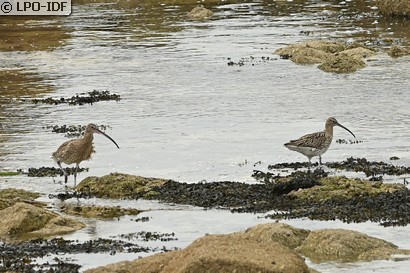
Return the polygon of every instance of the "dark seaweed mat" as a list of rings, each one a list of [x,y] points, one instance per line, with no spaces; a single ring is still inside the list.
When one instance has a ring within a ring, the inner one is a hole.
[[[86,193],[74,191],[67,191],[63,193],[53,194],[49,194],[49,198],[51,199],[56,198],[62,201],[73,198],[77,198],[77,199],[81,198],[85,199],[93,197]]]
[[[39,168],[29,168],[27,174],[30,177],[51,177],[62,176],[64,175],[60,168],[50,167],[41,167]],[[66,171],[68,175],[73,175],[75,171],[75,167],[69,167],[65,168],[65,172]],[[78,169],[78,173],[81,172],[87,171],[88,173],[89,168],[83,168],[79,167]]]
[[[120,101],[120,95],[114,94],[110,94],[110,92],[106,90],[102,91],[94,90],[91,92],[76,94],[77,95],[70,98],[66,98],[62,97],[58,99],[55,99],[50,97],[42,99],[33,99],[29,100],[31,103],[36,104],[41,103],[53,105],[63,104],[76,105],[92,104],[96,102],[103,101]],[[22,101],[26,101],[26,99],[22,99]]]
[[[312,171],[305,172],[299,171],[293,173],[288,177],[292,177],[292,179],[296,179],[300,182],[304,181],[305,188],[311,187],[318,184],[318,179],[328,176],[328,172],[325,172],[322,168],[317,168]],[[270,172],[265,172],[258,170],[254,170],[251,176],[260,182],[267,183],[273,183],[276,187],[280,187],[282,184],[282,187],[291,187],[291,190],[286,192],[290,192],[292,190],[296,190],[299,188],[294,188],[293,184],[284,183],[280,183],[276,182],[280,179],[284,177],[279,174],[275,174]],[[295,166],[292,164],[299,164],[297,163],[281,163],[281,166]],[[290,168],[288,167],[280,167],[283,168]]]
[[[338,219],[347,223],[368,221],[377,222],[384,226],[406,225],[410,223],[410,191],[405,189],[391,193],[382,193],[371,196],[365,192],[360,193],[350,198],[335,197],[325,201],[321,201],[297,199],[293,196],[287,195],[290,191],[302,188],[309,188],[320,184],[319,179],[328,175],[319,169],[312,172],[296,171],[284,179],[289,181],[275,183],[270,174],[266,180],[262,172],[256,171],[260,179],[267,182],[263,184],[248,184],[236,182],[219,182],[205,183],[201,182],[189,184],[169,181],[162,186],[154,189],[157,195],[150,197],[163,202],[192,205],[207,208],[229,209],[233,212],[241,212],[262,213],[270,211],[281,211],[281,213],[275,213],[267,215],[268,218],[281,219],[308,218],[318,220],[334,220]]]
[[[355,158],[351,157],[341,162],[335,162],[325,163],[326,166],[330,168],[349,171],[359,172],[363,172],[367,177],[371,177],[370,180],[374,180],[378,181],[382,180],[382,175],[393,175],[398,176],[408,174],[410,174],[410,167],[398,166],[380,161],[369,161],[365,158]],[[309,166],[308,162],[295,162],[293,163],[280,163],[268,166],[268,170],[283,169],[292,169],[296,170],[302,168],[308,168]],[[316,163],[311,166],[318,166],[318,164]]]
[[[122,234],[118,236],[119,238],[129,240],[134,240],[136,239],[142,241],[164,241],[162,242],[168,241],[172,241],[177,240],[179,239],[175,238],[175,233],[162,233],[146,231],[142,231],[133,233],[126,234]]]
[[[290,206],[286,212],[267,215],[266,218],[279,219],[293,219],[306,217],[312,220],[340,220],[347,223],[358,223],[368,221],[377,222],[384,226],[407,226],[410,222],[410,191],[407,189],[391,193],[383,193],[373,196],[363,193],[351,198],[339,198],[335,197],[323,202],[317,202],[313,200],[305,200],[295,199],[290,202]]]
[[[45,129],[51,129],[52,132],[65,134],[64,136],[69,138],[78,137],[82,136],[84,134],[86,127],[86,125],[61,125],[63,126],[55,125],[49,125],[42,128]],[[108,126],[104,125],[99,125],[98,128],[103,131],[105,131],[106,130]]]
[[[242,66],[246,64],[249,64],[253,66],[256,64],[266,63],[272,60],[276,60],[276,58],[268,57],[270,56],[264,57],[266,56],[258,57],[251,56],[247,57],[243,57],[236,62],[233,61],[232,58],[228,57],[225,59],[228,61],[227,64],[229,66]]]
[[[207,208],[229,208],[234,212],[265,212],[273,209],[277,207],[283,208],[287,207],[286,197],[285,193],[302,188],[309,188],[320,183],[315,179],[311,179],[312,173],[297,172],[288,182],[284,183],[249,184],[229,181],[224,182],[198,183],[183,183],[172,181],[168,181],[163,186],[152,189],[158,194],[150,198],[164,202],[191,205]]]
[[[78,273],[81,266],[73,263],[67,262],[63,259],[63,254],[96,253],[108,253],[113,256],[118,252],[126,252],[130,253],[164,251],[170,251],[164,247],[160,248],[143,247],[137,244],[121,240],[105,239],[101,238],[84,242],[80,242],[71,240],[66,240],[62,238],[57,238],[49,240],[38,239],[25,242],[8,244],[10,243],[0,242],[0,272],[14,271],[17,272],[29,272],[46,273],[57,272]],[[31,261],[36,258],[39,258],[51,255],[51,254],[62,255],[50,262],[42,264],[37,264]],[[173,234],[157,234],[153,237],[143,237],[149,240],[160,240],[160,238],[170,238]]]
[[[327,166],[331,168],[344,170],[349,171],[362,172],[368,177],[373,177],[385,175],[393,175],[398,176],[406,174],[410,174],[410,167],[398,166],[380,161],[381,162],[373,161],[369,161],[365,158],[356,158],[350,157],[343,161],[339,162],[326,163],[326,167]]]

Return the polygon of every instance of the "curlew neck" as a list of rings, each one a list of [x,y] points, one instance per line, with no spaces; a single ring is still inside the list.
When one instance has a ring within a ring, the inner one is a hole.
[[[84,141],[82,142],[88,143],[92,143],[93,139],[93,133],[94,132],[90,131],[87,130],[84,135],[82,139]]]
[[[333,129],[334,125],[330,123],[326,123],[325,128],[325,133],[327,136],[332,138],[333,136]]]

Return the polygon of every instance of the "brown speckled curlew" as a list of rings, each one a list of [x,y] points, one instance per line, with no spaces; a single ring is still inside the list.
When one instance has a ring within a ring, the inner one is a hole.
[[[308,134],[303,136],[296,140],[292,140],[285,144],[284,144],[288,149],[299,152],[308,157],[310,166],[311,162],[311,158],[315,156],[319,156],[319,163],[322,164],[321,155],[327,151],[332,141],[333,137],[333,127],[338,126],[346,130],[352,134],[356,138],[354,134],[348,129],[342,125],[333,117],[329,117],[326,122],[324,131]]]
[[[52,158],[56,161],[60,168],[63,172],[65,177],[65,183],[67,183],[68,175],[64,169],[62,168],[61,163],[64,163],[69,165],[75,163],[76,165],[74,176],[74,188],[76,185],[76,181],[77,173],[80,162],[91,159],[91,154],[95,152],[93,144],[93,133],[97,133],[103,135],[109,139],[119,148],[117,144],[113,139],[103,132],[99,130],[95,124],[88,124],[86,128],[84,136],[82,138],[71,140],[65,142],[52,154]]]

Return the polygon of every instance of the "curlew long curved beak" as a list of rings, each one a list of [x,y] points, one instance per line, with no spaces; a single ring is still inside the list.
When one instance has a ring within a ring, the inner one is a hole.
[[[346,130],[353,135],[354,138],[356,138],[356,137],[350,130],[339,123],[337,123],[337,127],[338,126]]]
[[[99,130],[100,129],[95,129],[96,132],[103,135],[112,141],[117,147],[119,150],[119,147],[117,143],[109,136],[105,133]]]

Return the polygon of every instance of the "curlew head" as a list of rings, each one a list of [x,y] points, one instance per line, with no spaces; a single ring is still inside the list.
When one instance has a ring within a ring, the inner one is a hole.
[[[333,128],[334,126],[338,126],[346,130],[350,133],[351,133],[354,138],[356,138],[354,134],[347,128],[342,125],[333,117],[329,117],[326,121],[326,125],[325,126],[326,128],[331,127]]]
[[[94,124],[91,123],[87,125],[86,129],[85,134],[90,133],[96,133],[101,134],[106,137],[110,140],[119,148],[118,144],[109,136],[105,133],[98,129],[98,126]]]

